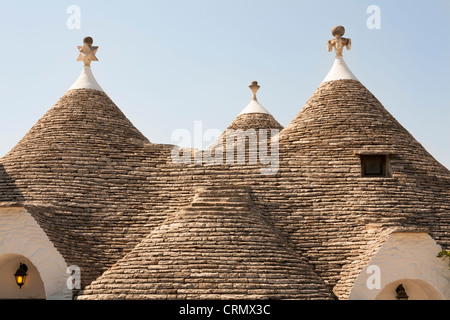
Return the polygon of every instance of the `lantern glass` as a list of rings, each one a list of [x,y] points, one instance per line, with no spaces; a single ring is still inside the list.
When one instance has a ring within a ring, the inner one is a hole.
[[[16,280],[16,282],[20,289],[24,285],[27,274],[28,269],[26,265],[21,263],[19,268],[14,275]]]

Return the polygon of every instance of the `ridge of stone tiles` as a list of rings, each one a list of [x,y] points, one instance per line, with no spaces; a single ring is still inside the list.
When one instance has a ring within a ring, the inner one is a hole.
[[[222,134],[213,144],[208,147],[209,150],[213,150],[220,148],[226,151],[227,141],[231,139],[235,148],[240,136],[243,140],[249,134],[255,134],[258,142],[262,137],[267,138],[268,143],[272,137],[272,130],[276,130],[277,133],[283,129],[283,127],[270,113],[244,113],[239,115],[227,128]],[[248,150],[248,146],[246,146],[246,150]],[[266,131],[264,134],[262,130]]]
[[[157,228],[128,254],[83,291],[77,299],[264,299],[331,299],[332,295],[307,262],[290,248],[265,221],[252,205],[247,188],[221,186],[217,187],[201,188],[194,198],[190,206],[170,215],[164,223]]]
[[[228,129],[238,130],[239,129],[243,130],[254,129],[276,129],[280,130],[284,128],[271,114],[267,113],[258,113],[252,112],[254,113],[244,113],[239,115],[235,119],[227,128]]]

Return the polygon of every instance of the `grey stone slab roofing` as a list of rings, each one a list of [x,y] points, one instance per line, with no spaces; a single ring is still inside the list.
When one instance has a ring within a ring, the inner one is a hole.
[[[250,138],[248,138],[248,134],[255,133],[256,139],[258,141],[263,138],[269,141],[272,137],[272,132],[279,132],[284,128],[270,113],[245,113],[237,116],[222,134],[209,148],[210,149],[215,150],[219,148],[225,151],[227,147],[227,143],[232,144],[234,149],[237,147],[239,138],[245,139],[247,146],[246,144],[245,150],[249,151],[249,144]]]
[[[5,205],[12,201],[27,208],[44,230],[68,263],[81,266],[83,274],[83,285],[89,283],[101,274],[127,251],[132,249],[140,239],[148,234],[147,225],[165,218],[157,215],[148,216],[143,213],[158,201],[159,196],[148,182],[167,151],[170,155],[171,147],[151,144],[129,121],[104,92],[87,89],[69,90],[36,124],[27,134],[1,161],[0,201]]]
[[[304,258],[290,248],[253,205],[248,188],[224,185],[220,187],[200,189],[191,204],[170,216],[127,255],[85,289],[78,299],[259,299],[332,299],[332,294]]]
[[[284,189],[281,193],[289,208],[283,229],[289,234],[289,242],[296,244],[315,267],[316,272],[332,287],[341,280],[337,294],[338,298],[345,298],[352,284],[351,280],[343,284],[343,271],[347,265],[357,266],[356,271],[361,271],[370,251],[367,247],[377,235],[394,228],[428,229],[431,236],[445,248],[449,248],[450,240],[449,216],[450,212],[450,171],[435,160],[358,80],[339,80],[322,83],[292,122],[279,134],[280,146],[280,184]],[[385,154],[389,156],[391,176],[370,178],[361,176],[360,154]]]
[[[327,298],[333,289],[339,299],[347,298],[354,279],[390,232],[404,228],[411,230],[426,230],[445,249],[450,249],[450,171],[435,160],[358,80],[338,80],[323,83],[289,125],[279,133],[279,168],[273,175],[261,175],[261,163],[203,165],[174,163],[170,157],[173,146],[150,143],[130,122],[104,92],[85,89],[70,90],[45,114],[15,148],[0,160],[0,206],[24,206],[33,216],[68,263],[80,266],[82,271],[82,288],[89,297],[114,299],[127,298],[226,298],[230,297],[289,298]],[[231,270],[240,270],[240,264],[223,264],[217,247],[211,247],[214,239],[228,246],[224,256],[240,256],[239,246],[247,248],[241,265],[255,266],[251,274],[241,273],[242,279],[250,280],[233,289],[232,283],[239,284],[239,276],[226,278],[227,288],[220,288],[217,278]],[[361,177],[360,154],[385,154],[389,156],[391,176],[384,178]],[[197,245],[205,256],[211,255],[215,272],[208,273],[209,264],[198,263],[198,270],[203,271],[194,276],[177,265],[166,264],[171,261],[186,262],[171,241],[187,249],[194,264]],[[182,288],[183,279],[196,279],[198,285]],[[227,231],[241,235],[236,243],[227,238]],[[251,119],[238,116],[242,129]],[[251,198],[251,205],[241,188],[246,186]],[[269,276],[256,279],[257,272]],[[197,194],[199,188],[209,192]],[[328,291],[322,290],[325,282]],[[151,264],[157,259],[161,264]]]

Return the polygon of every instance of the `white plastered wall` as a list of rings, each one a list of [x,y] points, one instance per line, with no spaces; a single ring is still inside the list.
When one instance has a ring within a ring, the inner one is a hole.
[[[68,288],[66,283],[69,276],[67,272],[67,265],[63,258],[31,215],[24,208],[14,207],[0,208],[0,262],[9,260],[5,258],[16,256],[24,256],[31,264],[32,269],[36,269],[43,283],[45,291],[45,299],[52,300],[61,300],[72,299],[72,292]],[[29,273],[28,281],[30,281],[33,273]]]
[[[450,270],[449,261],[436,257],[442,249],[429,234],[422,232],[397,232],[390,234],[387,240],[364,268],[357,278],[348,298],[354,300],[395,299],[395,290],[398,285],[402,284],[410,300],[443,299],[450,300]],[[379,283],[375,281],[377,272],[379,276]]]

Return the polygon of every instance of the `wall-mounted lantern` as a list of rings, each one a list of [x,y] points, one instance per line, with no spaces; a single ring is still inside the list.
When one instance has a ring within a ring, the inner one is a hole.
[[[20,289],[24,285],[27,274],[28,268],[25,264],[21,263],[20,264],[19,268],[14,275],[15,277],[16,282]]]
[[[397,300],[408,300],[409,297],[408,296],[402,284],[401,284],[397,287],[396,291],[397,295],[396,296]]]

